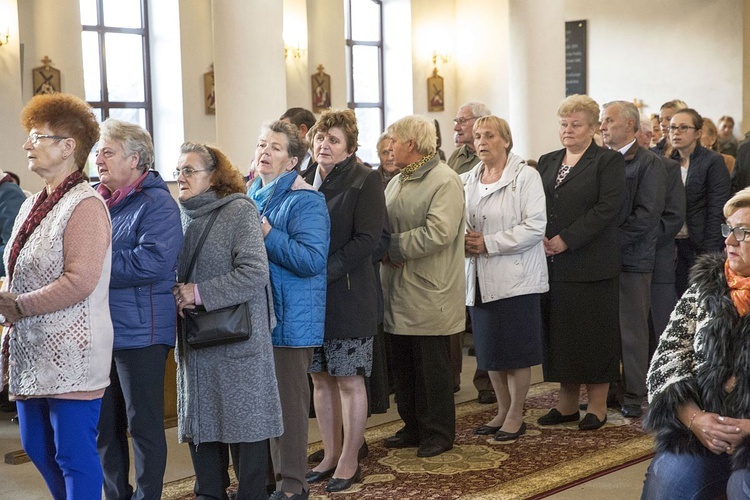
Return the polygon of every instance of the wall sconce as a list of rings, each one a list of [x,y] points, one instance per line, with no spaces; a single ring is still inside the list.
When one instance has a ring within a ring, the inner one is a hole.
[[[450,54],[448,53],[444,53],[436,51],[434,51],[433,54],[432,58],[433,66],[437,67],[437,65],[438,59],[442,64],[446,64],[451,61],[450,60]]]
[[[285,44],[284,51],[284,55],[285,59],[290,56],[294,59],[300,59],[306,52],[306,50],[302,48],[298,44],[296,48],[295,47],[287,46]]]
[[[5,34],[4,35],[0,34],[0,47],[8,43],[9,41],[9,26],[6,26]]]

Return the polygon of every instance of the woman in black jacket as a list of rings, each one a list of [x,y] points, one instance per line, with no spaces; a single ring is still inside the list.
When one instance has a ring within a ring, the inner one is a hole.
[[[371,374],[373,337],[377,332],[377,300],[372,255],[379,243],[385,215],[385,204],[380,173],[359,164],[355,155],[358,132],[355,114],[350,110],[325,112],[311,130],[316,165],[305,172],[305,180],[325,195],[331,221],[331,235],[328,259],[325,331],[323,346],[315,349],[310,370],[314,386],[314,405],[324,447],[324,458],[305,478],[312,483],[331,478],[326,487],[329,492],[342,491],[361,479],[357,455],[363,442],[367,413],[367,397],[364,377]]]
[[[688,275],[697,255],[709,252],[721,252],[725,244],[719,228],[723,221],[722,209],[725,203],[731,196],[731,180],[722,156],[701,146],[700,141],[704,119],[695,110],[688,108],[677,111],[671,119],[669,130],[670,141],[674,148],[671,158],[680,163],[686,196],[686,224],[676,237],[677,255],[676,286],[679,297],[688,289]]]
[[[595,430],[607,422],[606,400],[609,383],[619,377],[620,338],[619,327],[619,308],[620,240],[618,230],[619,214],[625,198],[625,163],[621,153],[599,147],[592,138],[598,127],[599,105],[586,95],[574,95],[565,99],[558,110],[560,139],[565,148],[542,156],[538,165],[546,194],[548,220],[544,242],[549,268],[550,291],[543,296],[543,318],[545,325],[544,380],[561,382],[558,405],[537,421],[541,426],[579,421],[578,400],[580,385],[586,384],[588,395],[588,412],[578,425],[581,430]]]

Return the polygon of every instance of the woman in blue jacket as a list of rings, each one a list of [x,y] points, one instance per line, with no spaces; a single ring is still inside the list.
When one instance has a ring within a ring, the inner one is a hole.
[[[171,289],[175,283],[176,263],[182,240],[179,208],[159,174],[150,170],[154,156],[152,140],[148,132],[137,125],[109,118],[101,125],[96,160],[97,169],[101,182],[96,188],[106,201],[112,220],[112,268],[109,295],[111,316],[114,328],[114,351],[110,378],[111,382],[103,397],[97,444],[104,472],[104,492],[106,498],[160,499],[167,453],[163,424],[163,403],[165,362],[170,348],[174,347],[176,309]],[[129,483],[129,453],[127,437],[128,430],[132,436],[135,467],[135,491]]]
[[[255,170],[258,176],[250,186],[248,194],[257,204],[268,257],[274,305],[277,324],[272,333],[275,365],[283,417],[284,435],[271,439],[271,452],[277,483],[277,491],[270,497],[275,499],[298,498],[307,498],[308,487],[305,477],[307,462],[308,417],[310,393],[307,375],[314,347],[320,346],[323,340],[326,303],[327,270],[330,224],[324,196],[315,190],[298,175],[297,170],[300,160],[304,157],[306,148],[293,125],[276,120],[262,130],[255,153]]]

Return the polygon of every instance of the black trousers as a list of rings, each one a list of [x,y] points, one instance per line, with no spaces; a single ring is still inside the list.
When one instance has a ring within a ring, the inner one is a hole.
[[[415,336],[388,334],[393,350],[393,364],[398,412],[405,425],[402,432],[409,439],[419,440],[420,445],[438,445],[446,448],[452,446],[455,438],[455,406],[453,392],[453,383],[449,355],[449,336]]]
[[[142,348],[114,351],[110,378],[111,382],[103,397],[98,428],[97,447],[104,474],[104,492],[107,500],[131,499],[138,500],[160,500],[167,457],[167,447],[164,430],[164,384],[165,364],[170,346],[158,344]],[[127,433],[129,429],[132,438],[135,473],[135,492],[129,482],[129,472],[130,462]]]
[[[196,475],[194,490],[197,500],[228,500],[226,490],[230,483],[228,472],[230,450],[232,455],[233,468],[238,480],[238,488],[236,500],[267,500],[266,482],[268,463],[268,442],[266,440],[257,442],[227,444],[219,442],[204,442],[196,446],[192,443],[189,444],[193,464]]]
[[[676,276],[675,286],[678,300],[682,296],[689,286],[689,274],[697,256],[694,248],[688,237],[683,239],[676,239],[675,242],[677,249]]]

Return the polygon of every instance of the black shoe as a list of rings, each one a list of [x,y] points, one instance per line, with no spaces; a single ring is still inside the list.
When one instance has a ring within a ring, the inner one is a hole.
[[[358,451],[358,461],[363,459],[367,457],[369,453],[369,449],[367,444],[364,440],[362,445]]]
[[[313,470],[309,471],[305,474],[305,478],[308,483],[314,483],[322,481],[332,476],[335,471],[335,467],[325,471],[315,471]]]
[[[313,453],[308,456],[308,462],[315,463],[320,463],[324,458],[324,448]],[[367,457],[369,453],[368,443],[364,442],[358,451],[358,460],[361,460]]]
[[[331,478],[328,482],[325,487],[325,491],[330,492],[337,492],[345,490],[351,487],[355,483],[361,482],[361,470],[359,465],[354,475],[350,478],[346,479],[338,478]]]
[[[630,418],[639,418],[642,416],[642,412],[641,405],[637,404],[627,404],[622,406],[621,411],[623,417]]]
[[[494,441],[507,441],[514,440],[525,434],[527,429],[524,421],[520,427],[515,433],[510,433],[500,430],[497,431],[494,437]]]
[[[294,494],[290,497],[287,496],[285,492],[276,490],[269,496],[269,500],[308,500],[309,496],[309,491],[304,491],[300,494]]]
[[[402,434],[397,433],[397,434],[384,439],[383,443],[386,448],[403,448],[414,447],[419,445],[419,440],[407,437]]]
[[[478,402],[481,404],[492,404],[497,403],[497,399],[495,393],[491,390],[483,390],[478,392]]]
[[[587,413],[581,421],[580,421],[578,426],[580,430],[584,431],[589,430],[594,430],[598,429],[604,425],[607,421],[606,415],[603,420],[599,420],[599,419],[595,414],[591,413]]]
[[[321,463],[324,458],[324,449],[321,449],[315,452],[314,452],[308,456],[308,461],[314,463]]]
[[[557,425],[562,423],[578,421],[580,418],[580,414],[577,412],[567,415],[562,415],[556,408],[552,408],[548,413],[538,419],[537,423],[542,426]]]
[[[496,426],[482,425],[475,429],[474,430],[474,434],[479,435],[492,435],[496,433],[500,430],[500,426],[494,427]]]
[[[432,444],[425,444],[419,446],[417,453],[417,457],[421,457],[423,458],[436,456],[450,450],[453,446],[451,445],[448,447]]]

